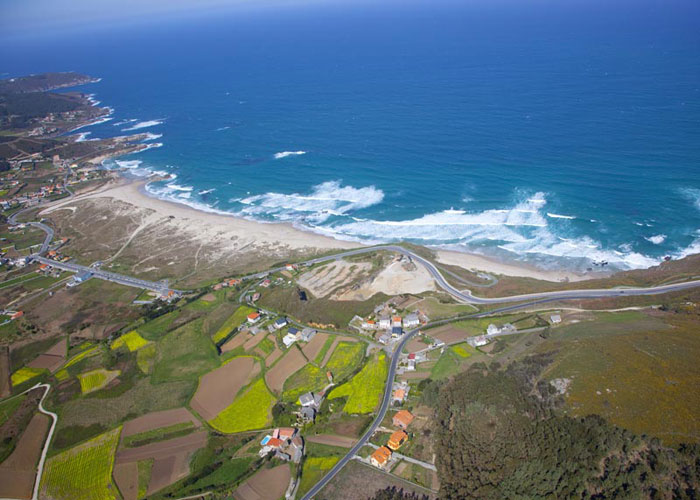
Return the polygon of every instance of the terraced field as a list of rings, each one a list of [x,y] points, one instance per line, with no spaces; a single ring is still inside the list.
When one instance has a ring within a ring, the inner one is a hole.
[[[112,479],[112,470],[121,427],[119,427],[68,450],[58,454],[47,461],[41,484],[42,497],[58,500],[71,500],[75,499],[88,500],[108,500],[121,498]]]

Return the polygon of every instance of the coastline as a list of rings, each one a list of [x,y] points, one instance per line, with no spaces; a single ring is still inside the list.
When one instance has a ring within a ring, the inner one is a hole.
[[[235,249],[230,250],[240,252],[241,242],[252,249],[280,247],[293,251],[308,251],[316,253],[362,247],[361,243],[337,239],[309,231],[304,231],[284,222],[259,222],[231,215],[207,212],[179,203],[154,197],[146,193],[145,186],[151,181],[144,179],[130,179],[118,174],[116,179],[102,188],[48,208],[47,213],[69,206],[77,201],[107,198],[132,205],[137,209],[153,212],[152,220],[168,219],[174,230],[184,233],[196,233],[201,244],[226,247],[228,241],[236,241]],[[568,270],[542,270],[522,262],[505,262],[476,254],[434,248],[438,262],[494,274],[543,280],[552,282],[579,281],[601,277],[602,273],[582,275]]]

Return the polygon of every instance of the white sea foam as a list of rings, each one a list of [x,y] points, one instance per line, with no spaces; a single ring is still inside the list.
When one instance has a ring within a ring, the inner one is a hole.
[[[547,212],[547,216],[551,218],[566,219],[575,219],[576,217],[574,216],[564,215],[553,213]]]
[[[125,119],[114,123],[112,126],[119,126],[124,125],[129,123],[133,123],[139,121],[136,119]]]
[[[183,186],[172,182],[165,185],[167,186],[165,187],[173,191],[190,192],[193,190],[193,186]]]
[[[158,139],[162,137],[164,135],[160,134],[156,134],[148,132],[147,131],[144,141],[149,141]]]
[[[295,156],[302,155],[306,154],[306,151],[300,151],[289,151],[279,152],[274,154],[274,159],[280,159],[291,156]]]
[[[90,132],[81,132],[83,133],[79,133],[77,138],[75,142],[83,142],[89,139],[86,138],[92,133]]]
[[[700,210],[700,189],[694,188],[682,188],[680,190],[681,194],[693,204],[696,209]]]
[[[164,123],[164,119],[157,119],[155,120],[141,121],[129,127],[121,129],[123,131],[132,131],[155,126],[160,125]]]
[[[272,215],[277,218],[284,220],[296,220],[303,218],[317,224],[323,222],[333,215],[342,215],[352,211],[368,207],[381,202],[384,197],[384,192],[373,186],[358,188],[350,186],[342,186],[340,181],[329,181],[315,186],[310,194],[292,193],[294,194],[270,193],[246,197],[238,202],[248,206],[241,209],[241,215],[250,216]]]
[[[650,237],[646,237],[645,239],[650,242],[657,245],[661,244],[666,240],[667,236],[668,235],[662,234],[658,234],[660,235],[655,235]]]
[[[222,127],[216,128],[215,131],[223,131],[231,128],[229,127],[231,126],[224,126]]]
[[[142,164],[142,160],[115,160],[115,162],[120,168],[131,169],[137,168]]]
[[[198,191],[197,195],[205,195],[213,192],[217,189],[213,188],[212,189],[202,190]]]

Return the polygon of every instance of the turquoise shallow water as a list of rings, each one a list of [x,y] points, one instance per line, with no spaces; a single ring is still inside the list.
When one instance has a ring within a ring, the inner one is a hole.
[[[314,6],[244,15],[233,11],[188,22],[152,23],[15,43],[1,49],[2,71],[10,74],[71,69],[101,77],[103,81],[83,88],[115,111],[110,122],[81,130],[90,138],[118,134],[131,129],[153,133],[152,142],[163,146],[106,165],[128,167],[136,175],[158,170],[176,174],[176,180],[149,185],[150,194],[203,208],[259,219],[289,221],[303,228],[341,238],[368,241],[411,240],[425,244],[437,244],[533,262],[541,266],[585,268],[602,259],[619,268],[651,266],[667,255],[678,257],[700,251],[700,36],[693,21],[700,13],[694,2],[642,2],[631,4],[522,2],[488,7],[479,2],[456,5],[444,2],[428,6],[388,4],[384,7]]]

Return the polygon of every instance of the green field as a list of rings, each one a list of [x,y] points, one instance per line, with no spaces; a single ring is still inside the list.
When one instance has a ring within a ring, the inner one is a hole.
[[[331,371],[335,380],[342,380],[354,372],[362,362],[364,355],[366,344],[363,342],[349,342],[343,341],[338,343],[330,358],[323,369]]]
[[[459,372],[465,360],[477,351],[465,342],[448,347],[432,368],[430,377],[435,380],[446,378]]]
[[[215,346],[211,341],[202,331],[202,320],[201,318],[181,326],[164,336],[157,344],[156,357],[152,378],[154,383],[160,383],[165,381],[184,380],[198,380],[199,376],[218,367],[219,363],[218,355]]]
[[[232,330],[240,326],[244,322],[246,321],[248,315],[256,311],[256,310],[247,306],[241,306],[228,318],[212,337],[213,341],[216,343],[226,338]]]
[[[23,367],[11,374],[11,382],[13,387],[21,384],[48,372],[44,369],[27,367]]]
[[[266,338],[260,342],[257,347],[264,353],[267,355],[271,354],[274,350],[275,346],[275,344],[270,338]]]
[[[26,398],[26,394],[25,394],[3,401],[0,405],[0,426],[5,423]]]
[[[317,391],[323,388],[328,382],[325,371],[331,371],[335,382],[341,381],[356,370],[362,362],[366,344],[362,342],[351,342],[343,341],[337,345],[325,367],[321,368],[313,364],[308,364],[290,376],[284,383],[283,398],[288,401],[296,401],[301,394],[311,391]]]
[[[147,374],[151,372],[156,353],[156,344],[150,343],[150,344],[138,350],[137,355],[137,365],[141,371],[145,374]]]
[[[276,400],[267,388],[262,377],[253,383],[244,394],[237,397],[232,404],[225,409],[215,418],[208,423],[216,430],[225,433],[233,433],[262,428],[266,426],[270,419],[270,410]]]
[[[132,352],[136,351],[149,344],[149,342],[140,335],[135,329],[117,338],[112,344],[110,349],[115,350],[125,346]]]
[[[364,366],[362,370],[348,382],[336,388],[330,393],[329,398],[331,400],[343,397],[347,397],[347,401],[343,409],[344,412],[350,414],[365,414],[373,412],[381,400],[384,390],[388,369],[386,356],[382,351],[378,356],[374,358]]]
[[[79,374],[78,377],[80,383],[81,391],[84,394],[98,390],[105,386],[107,383],[120,374],[120,371],[110,371],[103,369],[96,369],[85,373]]]
[[[299,485],[298,496],[300,497],[322,478],[341,458],[337,456],[323,456],[321,457],[307,457],[304,461],[302,471],[302,477]]]
[[[63,367],[63,368],[67,368],[71,366],[76,364],[82,360],[90,356],[98,354],[99,346],[92,346],[80,352],[76,355],[67,361]]]
[[[320,365],[328,351],[331,346],[335,340],[333,336],[329,336],[326,340],[324,344],[314,360],[313,360],[316,364]]]
[[[115,452],[118,444],[121,426],[73,448],[58,454],[47,461],[41,484],[43,497],[56,499],[104,500],[121,498],[112,479],[112,473]]]
[[[182,310],[179,309],[163,315],[138,327],[138,331],[148,340],[156,340],[163,336],[168,330],[175,320],[179,317]]]
[[[159,441],[176,438],[190,433],[194,428],[194,424],[188,421],[135,434],[123,438],[122,442],[122,446],[129,447],[136,447]]]

